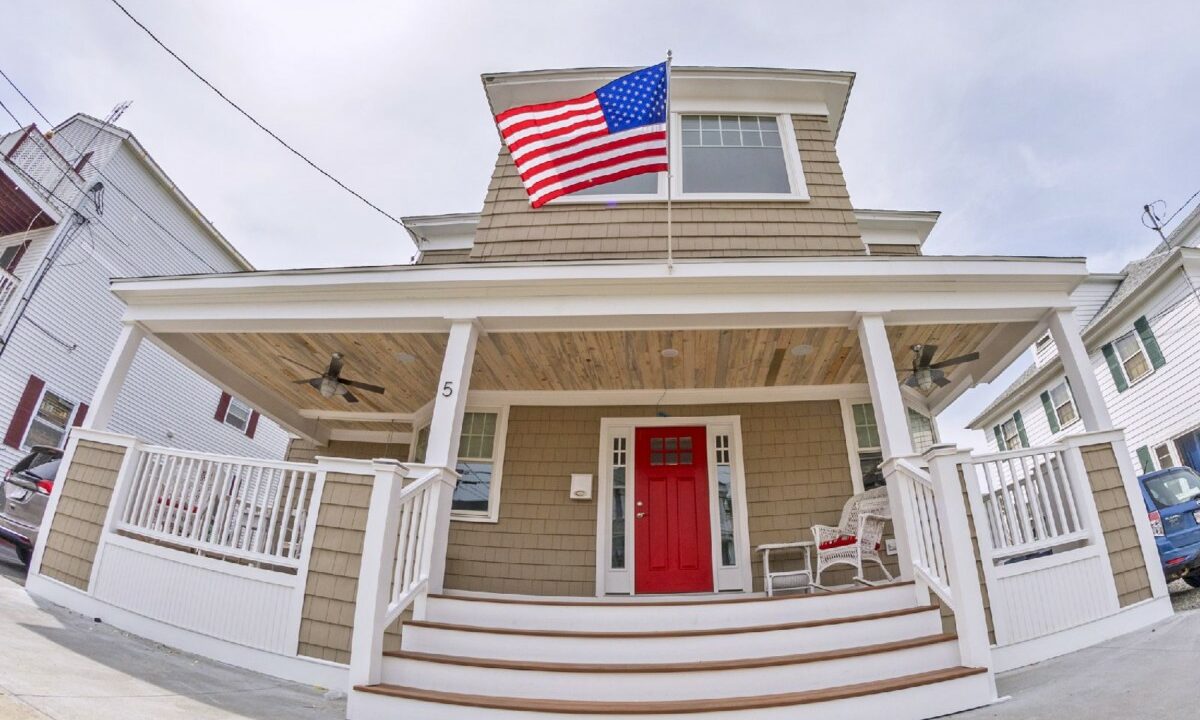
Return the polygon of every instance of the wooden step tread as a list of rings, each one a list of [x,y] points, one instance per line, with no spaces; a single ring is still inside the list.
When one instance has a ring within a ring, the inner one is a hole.
[[[735,634],[807,628],[867,621],[937,611],[936,606],[917,606],[915,607],[840,617],[765,625],[657,631],[580,631],[490,627],[417,620],[404,622],[405,626],[479,633],[551,637],[592,638],[622,638],[626,639],[647,638],[682,637]]]
[[[744,697],[667,701],[589,701],[502,697],[445,692],[386,684],[367,686],[356,686],[354,690],[400,698],[446,704],[504,710],[575,714],[623,714],[627,715],[740,711],[833,701],[901,690],[963,678],[987,672],[984,668],[953,667],[945,669],[856,684],[798,692]]]
[[[615,598],[605,601],[583,599],[575,600],[557,600],[548,597],[544,599],[479,596],[474,595],[430,594],[430,599],[437,599],[502,604],[519,604],[549,606],[647,607],[662,606],[677,606],[744,603],[751,602],[769,602],[810,599],[822,597],[860,593],[913,585],[915,581],[898,581],[890,584],[830,590],[822,593],[787,595],[781,595],[772,597],[760,596],[710,597],[704,599],[658,600],[643,601],[631,599],[627,600]]]
[[[941,644],[957,640],[957,635],[952,632],[883,643],[849,648],[787,655],[712,661],[703,661],[676,663],[571,663],[527,661],[457,656],[408,651],[390,651],[383,654],[389,657],[453,665],[514,670],[585,673],[664,673],[731,670],[802,664],[858,657]]]

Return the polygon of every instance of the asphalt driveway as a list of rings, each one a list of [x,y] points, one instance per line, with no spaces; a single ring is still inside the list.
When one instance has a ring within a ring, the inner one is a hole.
[[[323,689],[297,685],[199,658],[130,635],[53,606],[38,607],[23,590],[24,573],[11,549],[0,543],[0,717],[9,720],[135,720],[299,718],[317,720],[342,720],[345,716],[345,700],[326,697]],[[1036,720],[1077,716],[1093,720],[1151,717],[1162,719],[1195,717],[1195,682],[1200,673],[1200,610],[1200,592],[1178,582],[1171,587],[1177,616],[1155,627],[1133,633],[1080,652],[1006,674],[997,679],[1000,693],[1013,699],[954,717],[966,720]]]

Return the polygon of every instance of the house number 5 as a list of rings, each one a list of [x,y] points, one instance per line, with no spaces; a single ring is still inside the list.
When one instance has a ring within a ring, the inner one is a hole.
[[[454,394],[453,383],[452,381],[446,381],[443,386],[441,395],[444,397],[449,397]]]

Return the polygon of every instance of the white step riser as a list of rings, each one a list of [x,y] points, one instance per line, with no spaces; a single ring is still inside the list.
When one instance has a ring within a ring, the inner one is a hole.
[[[442,598],[429,599],[426,619],[437,622],[518,629],[596,631],[688,630],[798,622],[881,612],[914,606],[916,598],[913,586],[905,585],[867,591],[772,600],[688,605],[660,605],[631,603],[616,603],[584,606],[508,603]]]
[[[960,665],[956,642],[944,643],[881,654],[793,665],[715,671],[662,673],[594,673],[517,670],[454,665],[408,659],[386,658],[383,671],[383,682],[446,692],[480,691],[488,687],[508,697],[607,701],[684,700],[786,693],[888,679],[896,676],[950,668]]]
[[[869,620],[793,629],[743,633],[676,637],[620,638],[498,634],[404,626],[402,644],[404,650],[456,656],[554,662],[637,663],[696,661],[755,658],[849,648],[901,640],[940,633],[942,629],[939,611],[932,609],[924,612]]]
[[[898,691],[820,703],[754,710],[689,714],[661,714],[631,717],[644,717],[648,720],[830,720],[834,718],[885,718],[889,720],[924,720],[980,706],[993,701],[991,685],[985,673],[964,678]],[[349,720],[395,720],[399,718],[419,718],[423,720],[614,720],[631,716],[550,713],[502,710],[407,700],[354,691],[350,699]],[[478,691],[482,688],[463,688]]]

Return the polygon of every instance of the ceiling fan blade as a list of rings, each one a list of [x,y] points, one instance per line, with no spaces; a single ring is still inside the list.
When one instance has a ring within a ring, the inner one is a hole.
[[[972,353],[945,360],[929,366],[932,369],[937,369],[973,361],[978,360],[981,355],[977,352]]]
[[[939,387],[944,387],[952,383],[948,380],[944,375],[933,378],[933,382]]]
[[[918,381],[916,375],[911,375],[902,383],[909,387],[918,387]]]
[[[930,344],[923,344],[921,348],[917,362],[918,365],[922,367],[929,366],[939,346]]]
[[[363,390],[374,393],[381,394],[385,394],[385,388],[379,386],[345,378],[340,378],[341,384],[354,387]]]
[[[310,372],[320,375],[322,371],[309,367],[297,361],[282,355],[279,355],[278,357],[291,363]]]
[[[347,402],[352,403],[358,403],[359,401],[357,397],[348,390],[341,395]]]
[[[319,383],[322,378],[313,378],[309,379],[305,379],[297,380],[292,381],[293,384],[307,384],[312,385],[316,382]]]

